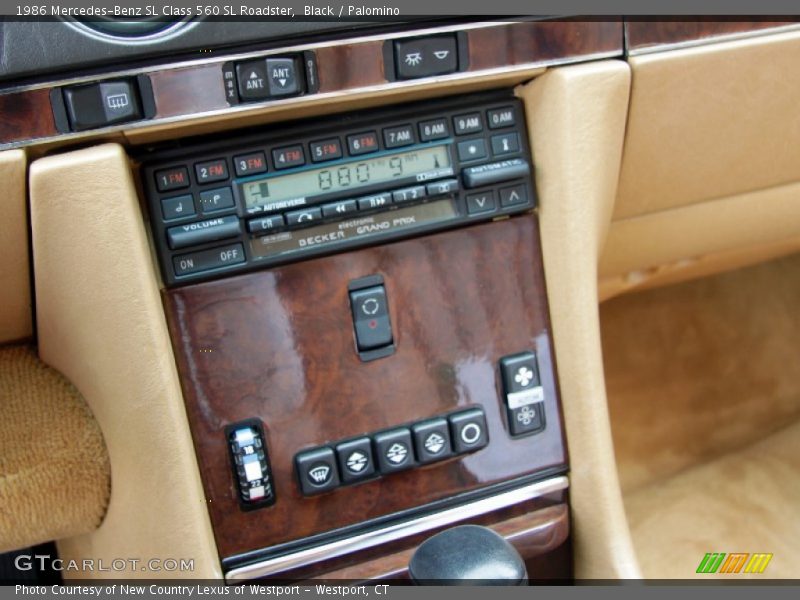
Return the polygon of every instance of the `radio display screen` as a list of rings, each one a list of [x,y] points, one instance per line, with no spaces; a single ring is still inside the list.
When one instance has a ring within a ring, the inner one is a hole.
[[[405,180],[424,174],[431,174],[429,178],[452,175],[452,165],[447,145],[439,145],[353,161],[284,175],[277,175],[241,183],[241,194],[247,208],[265,205],[275,205],[284,201],[338,193],[346,190]]]

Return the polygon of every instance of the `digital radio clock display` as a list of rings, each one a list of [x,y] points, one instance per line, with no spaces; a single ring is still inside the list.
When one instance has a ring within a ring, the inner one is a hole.
[[[380,184],[405,183],[409,180],[426,180],[453,174],[448,146],[440,145],[343,163],[284,175],[278,175],[241,183],[241,192],[246,208],[266,206],[268,210],[279,209],[306,204],[306,199]]]

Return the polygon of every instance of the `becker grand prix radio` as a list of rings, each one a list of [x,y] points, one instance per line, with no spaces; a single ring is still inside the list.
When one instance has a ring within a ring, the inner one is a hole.
[[[144,157],[143,177],[150,210],[150,220],[166,285],[173,286],[327,253],[527,211],[536,205],[522,104],[507,92],[336,116],[257,134],[150,153]]]

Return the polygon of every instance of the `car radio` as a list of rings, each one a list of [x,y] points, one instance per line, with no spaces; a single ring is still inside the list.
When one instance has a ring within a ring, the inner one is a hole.
[[[509,91],[342,115],[211,143],[194,143],[180,148],[148,153],[143,159],[143,179],[149,205],[152,226],[165,284],[173,286],[341,250],[526,211],[536,206],[522,105]]]

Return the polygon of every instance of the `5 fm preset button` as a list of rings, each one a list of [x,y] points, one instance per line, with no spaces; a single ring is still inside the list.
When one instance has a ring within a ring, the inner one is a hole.
[[[311,157],[312,162],[319,162],[337,159],[342,157],[342,149],[340,140],[337,138],[332,138],[310,143]]]

